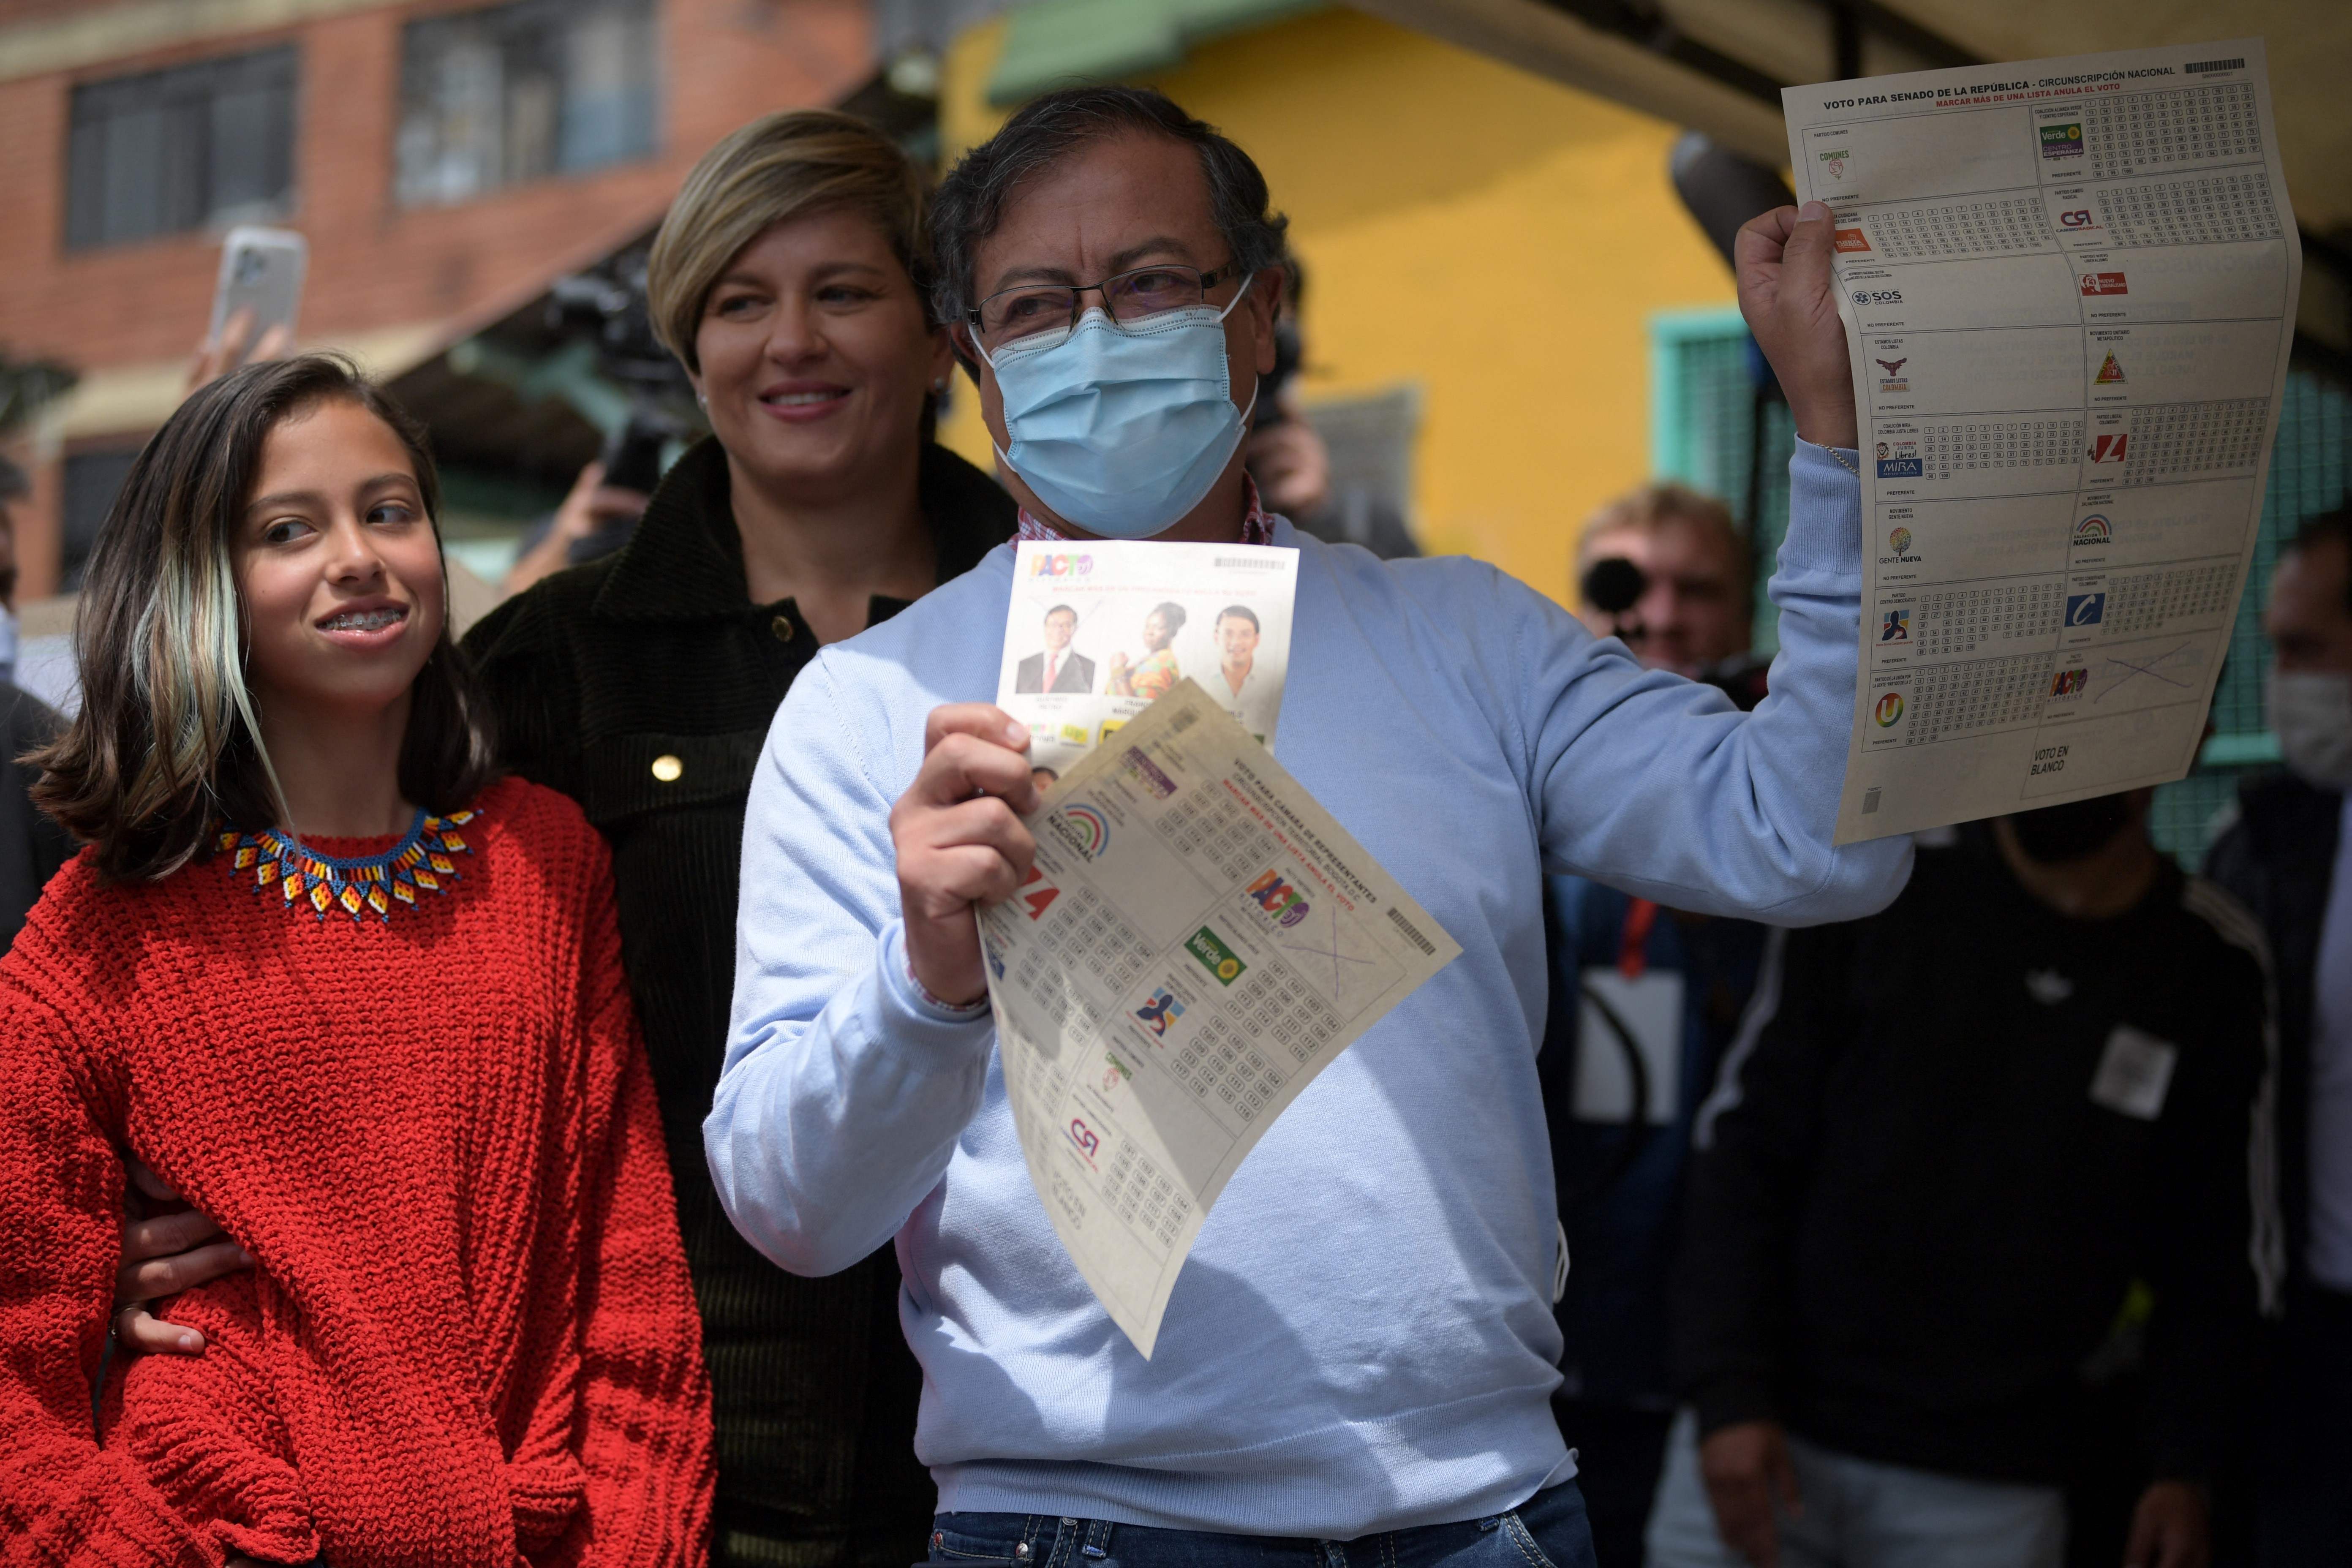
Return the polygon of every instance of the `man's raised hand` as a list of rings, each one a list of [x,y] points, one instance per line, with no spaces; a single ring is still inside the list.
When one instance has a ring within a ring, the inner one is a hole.
[[[986,981],[974,906],[1010,898],[1031,870],[1035,841],[1018,818],[1034,810],[1039,800],[1027,756],[1028,729],[992,704],[970,703],[938,707],[927,720],[924,761],[916,779],[892,809],[890,823],[900,889],[907,958],[918,984],[939,999],[959,1005],[985,995]]]
[[[1751,219],[1735,238],[1735,268],[1741,311],[1787,396],[1800,437],[1817,445],[1851,448],[1857,445],[1858,434],[1850,356],[1831,265],[1834,245],[1834,216],[1825,203],[1808,202],[1803,208],[1780,207]]]

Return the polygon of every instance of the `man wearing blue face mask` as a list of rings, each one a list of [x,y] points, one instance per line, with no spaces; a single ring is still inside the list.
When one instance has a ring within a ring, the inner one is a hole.
[[[1831,287],[1829,211],[1767,214],[1741,236],[1741,298],[1798,416],[1791,522],[1774,584],[1783,640],[1769,700],[1747,716],[1714,689],[1646,668],[1526,586],[1467,559],[1390,562],[1311,539],[1262,509],[1242,462],[1247,416],[1274,359],[1283,242],[1262,174],[1240,149],[1156,93],[1108,87],[1053,94],[1024,108],[948,176],[934,205],[938,312],[955,331],[1027,538],[1260,542],[1301,552],[1277,755],[1465,950],[1318,1076],[1233,1176],[1182,1270],[1149,1362],[1114,1327],[1065,1255],[1028,1181],[995,1060],[973,906],[1011,895],[1030,864],[1035,790],[1021,728],[990,703],[1012,586],[1009,548],[895,619],[822,655],[779,710],[749,803],[731,1040],[705,1145],[722,1200],[743,1234],[786,1268],[823,1275],[895,1237],[907,1283],[900,1319],[928,1376],[916,1446],[941,1488],[931,1560],[1055,1568],[1087,1555],[1137,1568],[1344,1567],[1349,1552],[1422,1568],[1590,1568],[1590,1537],[1549,1399],[1559,1380],[1554,1192],[1535,1063],[1547,1006],[1542,871],[1576,871],[1676,908],[1795,923],[1850,918],[1885,905],[1908,874],[1907,840],[1831,847],[1854,697],[1860,531],[1851,374]],[[1250,640],[1232,616],[1214,682],[1247,684]],[[1503,289],[1486,301],[1423,298],[1422,310],[1529,309]]]
[[[2259,1561],[2266,1568],[2340,1563],[2352,1528],[2352,507],[2309,519],[2277,562],[2263,626],[2274,650],[2268,682],[2269,716],[2286,769],[2251,779],[2241,791],[2240,817],[2213,846],[2206,873],[2254,911],[2270,942],[2276,997],[2278,1166],[2288,1272],[2284,1315],[2275,1335],[2263,1450],[2257,1463]]]

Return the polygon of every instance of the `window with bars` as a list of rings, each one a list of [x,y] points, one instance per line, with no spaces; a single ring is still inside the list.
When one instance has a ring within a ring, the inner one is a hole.
[[[2263,717],[2271,648],[2261,629],[2269,581],[2280,549],[2306,518],[2345,503],[2352,479],[2352,388],[2299,363],[2290,370],[2254,555],[2210,713],[2213,732],[2190,775],[2158,791],[2151,828],[2159,845],[2193,870],[2224,822],[2241,776],[2277,762],[2278,749]],[[1795,433],[1786,404],[1757,396],[1760,363],[1735,307],[1663,313],[1651,321],[1653,471],[1723,497],[1754,544],[1758,558],[1757,645],[1761,653],[1777,650],[1776,614],[1762,590],[1788,521],[1787,463]]]
[[[60,591],[70,593],[79,591],[100,531],[128,476],[139,448],[135,447],[116,447],[70,454],[65,461],[61,531]]]
[[[70,99],[66,237],[68,248],[89,248],[285,216],[292,205],[297,61],[295,47],[287,46],[78,86]]]
[[[463,202],[500,187],[559,174],[583,172],[650,155],[656,149],[657,39],[653,0],[519,0],[508,5],[412,22],[404,33],[401,118],[395,143],[395,190],[403,205],[427,205]]]

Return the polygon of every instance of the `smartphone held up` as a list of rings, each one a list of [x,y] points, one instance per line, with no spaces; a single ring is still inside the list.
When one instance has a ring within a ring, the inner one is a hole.
[[[208,342],[229,349],[225,334],[241,324],[240,339],[214,374],[234,369],[274,332],[281,344],[289,348],[296,326],[307,268],[308,247],[304,236],[291,230],[238,225],[225,237],[207,336]]]

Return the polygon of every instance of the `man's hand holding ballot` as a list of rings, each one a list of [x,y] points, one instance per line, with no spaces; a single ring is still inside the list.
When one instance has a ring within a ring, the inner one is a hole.
[[[1830,448],[1853,448],[1857,440],[1852,363],[1840,315],[1832,268],[1834,217],[1826,203],[1811,202],[1801,208],[1779,207],[1748,221],[1736,236],[1734,254],[1742,313],[1780,382],[1801,440]]]
[[[1783,271],[1827,229],[1828,293],[1811,308],[1842,317],[1847,353],[1832,356],[1825,332],[1776,344],[1742,256],[1742,301],[1810,439],[1860,440],[1864,542],[1859,683],[1836,838],[1846,843],[2118,793],[2180,779],[2194,763],[2256,543],[2297,314],[2302,255],[2272,121],[2264,44],[2257,37],[1789,88],[1782,94],[1796,192],[1832,222],[1798,227]],[[1807,427],[1824,419],[1831,358],[1845,365],[1854,391],[1834,437]]]
[[[923,763],[912,785],[895,802],[889,818],[910,975],[930,996],[953,1004],[977,1003],[986,995],[986,978],[974,909],[1010,898],[1033,863],[1036,844],[1022,818],[1034,810],[1039,798],[1028,760],[1028,729],[991,703],[941,705],[926,719]]]
[[[1716,690],[1641,665],[1526,585],[1465,558],[1391,562],[1318,542],[1258,508],[1241,442],[1271,354],[1282,226],[1246,153],[1154,92],[1110,87],[1053,93],[1024,107],[946,178],[935,205],[939,318],[950,323],[1022,517],[1021,542],[812,664],[778,712],[755,774],[746,827],[732,1031],[705,1146],[730,1216],[782,1267],[823,1275],[894,1241],[906,1279],[901,1320],[928,1375],[916,1447],[940,1483],[941,1540],[978,1555],[1013,1556],[1024,1519],[1117,1522],[1121,1560],[1146,1562],[1157,1530],[1335,1539],[1412,1531],[1430,1562],[1535,1546],[1560,1568],[1590,1563],[1573,1465],[1549,1409],[1560,1345],[1550,1309],[1559,1234],[1535,1060],[1546,1008],[1543,872],[1576,871],[1679,909],[1801,925],[1877,910],[1908,875],[1907,840],[1832,845],[1853,710],[1862,529],[1853,460],[1810,443],[1853,438],[1822,220],[1770,215],[1741,239],[1742,303],[1800,410],[1789,528],[1771,585],[1782,637],[1768,700],[1746,715]]]

